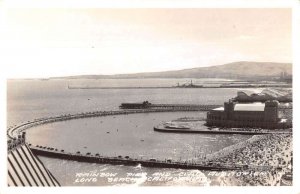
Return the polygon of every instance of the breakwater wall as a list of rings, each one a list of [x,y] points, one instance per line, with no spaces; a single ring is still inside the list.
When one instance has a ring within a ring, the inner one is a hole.
[[[108,116],[117,115],[136,114],[141,113],[145,113],[166,112],[171,112],[182,111],[184,110],[173,108],[175,109],[170,108],[166,108],[164,109],[145,109],[129,110],[109,111],[98,111],[81,113],[73,114],[69,114],[51,117],[41,118],[26,122],[16,126],[8,128],[7,132],[7,136],[11,139],[13,139],[17,137],[19,133],[29,128],[49,123],[58,122],[75,119],[89,118],[94,117]],[[184,111],[197,111],[199,110],[191,109],[185,109]]]
[[[200,163],[183,162],[179,162],[167,160],[145,159],[137,159],[126,157],[128,158],[120,157],[107,157],[98,155],[93,155],[89,153],[87,155],[71,153],[67,153],[63,150],[59,150],[52,148],[39,146],[37,147],[31,147],[30,148],[34,154],[49,157],[70,160],[81,162],[96,163],[103,163],[117,165],[128,165],[133,166],[140,165],[145,167],[168,168],[188,169],[209,170],[217,171],[236,170],[241,170],[247,168],[253,168],[251,167],[242,165],[213,163],[204,163],[198,164]],[[255,168],[257,167],[252,167]]]

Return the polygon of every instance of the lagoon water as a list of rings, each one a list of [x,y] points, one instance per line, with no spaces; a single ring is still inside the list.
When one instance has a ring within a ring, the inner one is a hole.
[[[157,125],[164,121],[168,121],[182,117],[206,117],[206,112],[171,112],[169,113],[152,113],[89,118],[48,124],[32,128],[27,131],[27,139],[30,143],[54,147],[72,152],[79,151],[84,154],[88,152],[97,153],[107,156],[127,155],[133,158],[149,158],[198,161],[203,154],[212,153],[230,145],[243,141],[251,136],[233,135],[176,134],[170,133],[159,133],[153,131],[153,126]],[[236,95],[237,89],[185,88],[157,89],[68,89],[68,85],[108,87],[125,86],[170,86],[189,81],[191,79],[151,79],[107,80],[92,80],[88,79],[74,80],[58,79],[54,80],[8,80],[7,105],[7,120],[8,126],[18,124],[25,121],[43,117],[71,114],[82,112],[108,110],[117,110],[119,105],[123,102],[140,102],[146,100],[152,103],[208,104],[220,104]],[[207,172],[172,169],[163,169],[123,166],[116,166],[104,164],[91,164],[40,157],[47,167],[62,185],[121,185],[125,184],[146,185],[209,185],[213,178],[206,176]],[[79,173],[86,173],[91,171],[104,174],[98,176],[96,181],[84,181]],[[172,177],[179,177],[167,180],[154,181],[150,178],[161,172],[167,173]],[[119,179],[133,172],[140,173],[134,180],[122,182]],[[194,80],[194,83],[204,83],[209,81],[220,82],[227,80],[200,80]],[[185,178],[194,177],[195,172],[198,178],[202,176],[201,180]],[[184,173],[185,180],[181,178]],[[109,173],[114,173],[109,177]]]

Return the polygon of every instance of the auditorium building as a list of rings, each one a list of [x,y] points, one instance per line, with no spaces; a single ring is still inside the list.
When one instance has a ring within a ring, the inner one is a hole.
[[[273,129],[282,128],[286,128],[291,127],[287,124],[286,119],[279,118],[279,114],[278,109],[279,102],[275,100],[266,101],[265,103],[257,102],[259,103],[238,103],[231,100],[224,103],[224,107],[220,107],[212,110],[207,113],[207,120],[206,122],[207,126],[226,127],[235,127],[240,128],[245,127],[262,128]]]

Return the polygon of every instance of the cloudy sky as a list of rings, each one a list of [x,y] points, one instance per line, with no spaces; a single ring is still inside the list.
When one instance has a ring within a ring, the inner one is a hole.
[[[2,50],[0,57],[5,58],[5,64],[15,70],[10,73],[10,77],[34,77],[57,76],[85,74],[113,74],[173,70],[206,66],[219,65],[236,61],[259,61],[292,62],[291,33],[291,9],[226,9],[222,8],[216,9],[199,8],[194,9],[69,9],[10,9],[6,10],[4,31]]]

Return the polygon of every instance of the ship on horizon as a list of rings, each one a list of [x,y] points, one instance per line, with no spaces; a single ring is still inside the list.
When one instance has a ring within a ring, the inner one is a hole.
[[[173,87],[180,88],[203,88],[203,85],[197,85],[193,84],[193,83],[192,79],[189,83],[186,83],[181,85],[178,83],[176,84],[178,85]]]

